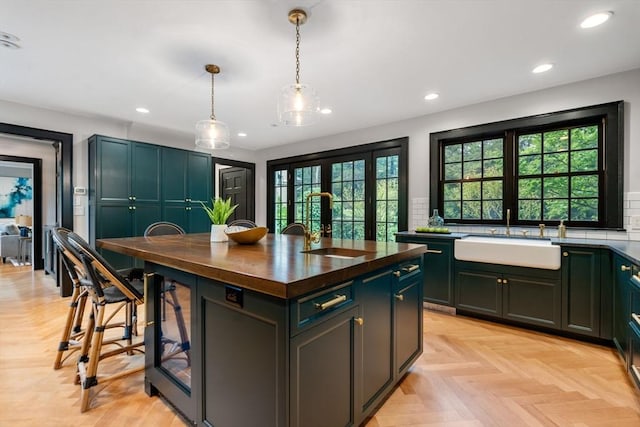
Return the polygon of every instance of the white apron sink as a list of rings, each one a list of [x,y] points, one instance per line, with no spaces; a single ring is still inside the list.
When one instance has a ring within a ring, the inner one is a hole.
[[[557,245],[552,245],[550,240],[527,239],[523,238],[497,237],[469,236],[455,241],[454,254],[456,259],[460,260],[487,263],[518,266],[544,269],[557,270],[561,265],[561,248]]]

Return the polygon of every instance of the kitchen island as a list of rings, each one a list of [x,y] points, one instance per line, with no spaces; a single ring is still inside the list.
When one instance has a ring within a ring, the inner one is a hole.
[[[160,393],[195,425],[234,426],[278,426],[321,427],[359,425],[370,416],[422,352],[422,256],[427,246],[401,243],[322,239],[319,250],[304,253],[302,236],[270,235],[254,245],[209,242],[209,234],[103,239],[96,244],[102,248],[145,260],[146,308],[145,346],[146,350],[145,384],[149,394]]]

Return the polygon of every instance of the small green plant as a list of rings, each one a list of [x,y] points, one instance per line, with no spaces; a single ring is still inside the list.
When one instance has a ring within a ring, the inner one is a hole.
[[[238,206],[238,205],[231,206],[231,198],[229,198],[225,201],[220,198],[212,199],[212,208],[206,205],[202,202],[200,202],[203,208],[211,220],[212,224],[220,225],[225,224],[230,215],[231,215]]]

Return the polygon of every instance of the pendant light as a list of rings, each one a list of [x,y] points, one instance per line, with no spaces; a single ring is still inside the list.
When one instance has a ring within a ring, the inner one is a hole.
[[[296,26],[296,48],[295,52],[296,64],[296,70],[295,83],[286,86],[281,89],[278,101],[278,115],[280,123],[286,126],[303,126],[311,124],[315,122],[317,118],[319,110],[319,100],[317,94],[313,88],[309,85],[300,83],[300,62],[299,58],[300,46],[300,25],[304,24],[307,19],[307,15],[305,11],[300,9],[294,9],[289,12],[288,17],[289,21]]]
[[[230,143],[230,133],[228,127],[225,123],[216,120],[214,110],[214,76],[220,72],[220,69],[217,65],[209,64],[205,66],[205,70],[211,74],[211,114],[210,119],[198,121],[196,124],[196,146],[205,149],[225,149],[229,147]]]

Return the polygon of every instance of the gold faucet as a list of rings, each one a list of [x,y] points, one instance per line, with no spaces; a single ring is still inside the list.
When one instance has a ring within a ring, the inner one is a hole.
[[[304,244],[304,250],[311,250],[311,243],[318,243],[320,238],[320,232],[312,232],[311,228],[310,219],[310,201],[312,197],[329,197],[330,209],[334,208],[333,207],[333,195],[328,192],[321,192],[319,193],[309,193],[306,198],[306,209],[305,213],[306,217],[305,221]]]
[[[506,214],[506,235],[509,236],[510,236],[510,209],[507,209]]]

